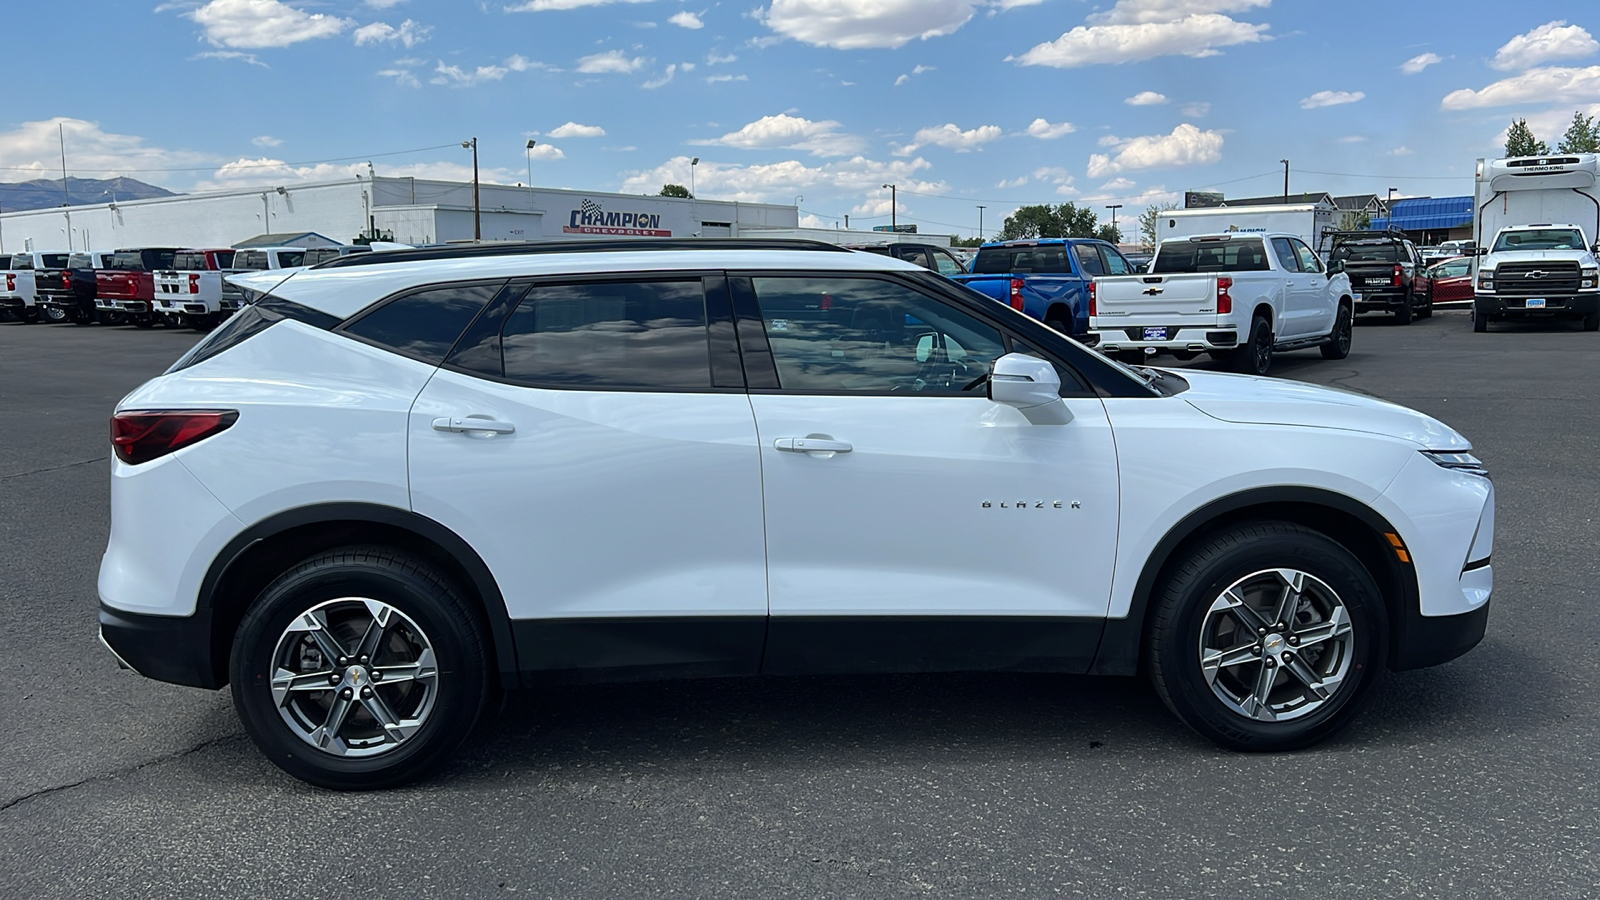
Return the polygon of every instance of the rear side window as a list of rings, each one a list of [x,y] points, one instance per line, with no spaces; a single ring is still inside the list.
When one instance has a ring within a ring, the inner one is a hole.
[[[1086,276],[1104,275],[1106,274],[1099,252],[1094,245],[1082,244],[1074,246],[1075,251],[1080,267]]]
[[[1067,248],[1063,245],[980,248],[972,269],[975,274],[1037,273],[1042,274],[1071,274],[1073,270],[1067,257]]]
[[[541,285],[533,287],[509,316],[501,336],[504,378],[532,386],[576,388],[636,388],[666,390],[705,390],[712,386],[704,293],[701,278],[678,280]]]
[[[459,337],[480,311],[498,292],[504,282],[490,284],[454,285],[427,289],[396,298],[369,312],[342,329],[346,333],[431,364],[439,364],[449,352]]]
[[[175,255],[173,268],[180,271],[202,271],[207,269],[206,254],[198,252],[181,252]]]
[[[285,268],[295,267],[303,265],[306,256],[305,252],[296,250],[297,251],[283,251],[278,254],[279,266]]]
[[[1162,244],[1154,261],[1152,274],[1171,274],[1211,272],[1270,271],[1264,244],[1258,239],[1221,241],[1170,241]]]
[[[231,250],[221,250],[213,252],[216,264],[219,269],[224,269],[231,268],[233,259],[235,252]]]
[[[202,362],[238,345],[281,321],[294,320],[324,330],[332,329],[341,320],[331,315],[266,293],[238,312],[191,349],[168,369],[169,374]]]
[[[32,257],[24,254],[19,254],[10,258],[9,263],[9,268],[13,270],[33,270]]]

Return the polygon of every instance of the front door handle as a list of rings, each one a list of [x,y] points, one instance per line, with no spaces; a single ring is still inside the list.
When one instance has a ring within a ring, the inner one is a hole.
[[[470,417],[437,417],[432,420],[432,428],[437,431],[450,433],[483,434],[510,434],[515,432],[515,426],[510,423],[486,418]]]
[[[774,445],[775,449],[786,452],[811,453],[843,453],[850,452],[854,449],[850,443],[843,441],[810,437],[803,438],[780,438],[775,440]]]

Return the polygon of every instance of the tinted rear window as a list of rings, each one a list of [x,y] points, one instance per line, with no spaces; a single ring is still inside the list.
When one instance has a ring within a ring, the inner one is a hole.
[[[207,269],[205,253],[193,252],[181,252],[175,255],[173,268],[182,271],[195,271]]]
[[[1032,273],[1043,274],[1071,274],[1072,270],[1068,258],[1066,245],[1050,245],[1030,247],[1002,247],[980,248],[973,266],[973,273],[980,274]]]
[[[278,254],[279,266],[285,268],[300,266],[304,264],[305,251],[297,250],[292,251],[280,251]]]
[[[264,251],[252,250],[237,251],[234,257],[232,268],[252,270],[267,270],[269,262],[267,255]]]
[[[75,253],[68,256],[68,268],[95,268],[93,257],[86,253]]]
[[[24,254],[20,254],[8,258],[6,267],[13,270],[29,270],[33,268],[31,256]]]
[[[391,300],[346,327],[345,332],[433,364],[441,362],[476,315],[498,292],[504,282],[490,284],[456,285],[427,289]]]
[[[332,248],[315,249],[307,250],[303,258],[303,264],[309,266],[316,265],[329,260],[337,258],[341,255],[339,250]]]
[[[1155,258],[1152,274],[1173,274],[1207,272],[1266,271],[1270,269],[1263,243],[1258,239],[1198,242],[1194,241],[1171,241],[1161,245]]]
[[[113,270],[144,271],[145,267],[143,256],[138,252],[118,252],[107,258],[106,267]]]
[[[68,254],[53,254],[43,254],[42,259],[46,268],[56,269],[65,268],[69,258]]]
[[[1401,246],[1388,242],[1379,243],[1344,243],[1334,248],[1331,254],[1331,261],[1356,262],[1397,262],[1407,259]]]

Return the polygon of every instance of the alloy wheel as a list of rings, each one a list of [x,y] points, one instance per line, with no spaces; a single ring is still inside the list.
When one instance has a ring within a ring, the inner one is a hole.
[[[1253,572],[1228,585],[1211,603],[1200,629],[1199,654],[1201,673],[1214,694],[1229,710],[1256,721],[1281,722],[1312,714],[1335,697],[1349,672],[1355,648],[1351,618],[1343,601],[1328,584],[1303,570],[1279,568]]]

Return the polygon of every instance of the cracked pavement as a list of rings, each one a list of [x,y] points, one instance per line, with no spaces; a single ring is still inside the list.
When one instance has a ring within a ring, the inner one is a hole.
[[[388,793],[340,796],[284,777],[241,733],[228,695],[157,684],[120,670],[95,640],[95,574],[106,537],[107,416],[116,399],[162,369],[197,338],[186,331],[0,324],[0,739],[0,897],[483,897],[905,897],[1593,897],[1600,892],[1600,705],[1596,705],[1600,516],[1600,337],[1569,326],[1507,326],[1476,336],[1461,313],[1442,313],[1406,328],[1359,320],[1350,359],[1326,363],[1312,349],[1279,357],[1273,373],[1383,396],[1439,416],[1471,437],[1494,473],[1499,494],[1495,606],[1484,645],[1447,666],[1390,676],[1368,711],[1344,736],[1311,751],[1274,755],[1225,754],[1192,736],[1138,680],[991,675],[743,680],[571,688],[515,695],[436,779]]]

